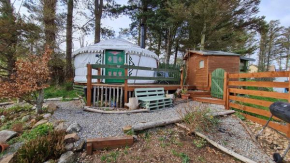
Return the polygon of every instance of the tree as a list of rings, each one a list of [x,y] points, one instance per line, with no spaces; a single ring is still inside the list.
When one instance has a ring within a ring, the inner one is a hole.
[[[94,12],[95,18],[95,36],[94,43],[96,43],[100,42],[101,26],[101,21],[103,10],[103,0],[94,0],[94,4],[95,8]]]
[[[29,55],[25,58],[18,59],[15,63],[15,72],[11,76],[9,81],[1,82],[0,85],[1,92],[0,93],[0,98],[15,98],[15,97],[23,99],[28,102],[32,104],[36,104],[36,112],[41,114],[44,97],[44,88],[49,87],[48,82],[50,78],[50,71],[48,65],[48,63],[51,57],[52,49],[46,48],[45,52],[41,55]]]
[[[72,60],[72,38],[73,20],[73,16],[74,0],[68,0],[67,3],[67,18],[66,35],[66,78],[68,79],[72,79],[73,75]]]

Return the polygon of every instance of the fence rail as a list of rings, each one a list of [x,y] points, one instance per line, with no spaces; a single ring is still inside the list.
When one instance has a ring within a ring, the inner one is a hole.
[[[265,125],[267,121],[271,114],[268,108],[274,101],[286,101],[290,102],[290,93],[281,93],[269,91],[264,91],[267,90],[260,87],[273,88],[288,88],[289,91],[290,84],[289,80],[286,82],[262,81],[263,78],[288,77],[290,75],[289,71],[282,72],[268,72],[250,73],[228,74],[226,78],[227,81],[226,88],[223,90],[227,92],[226,94],[225,105],[226,109],[233,108],[241,112],[241,113],[245,118],[253,121],[262,125]],[[269,124],[270,127],[284,133],[290,138],[290,125],[276,117],[273,117],[272,121]],[[246,78],[251,78],[245,81],[237,81],[237,79],[241,80]],[[254,86],[258,90],[252,90]],[[268,100],[271,98],[272,101]]]

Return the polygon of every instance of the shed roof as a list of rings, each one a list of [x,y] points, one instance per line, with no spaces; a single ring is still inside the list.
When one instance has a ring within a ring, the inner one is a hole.
[[[74,57],[80,54],[85,53],[98,53],[102,52],[107,49],[122,50],[124,50],[126,53],[140,55],[148,57],[154,58],[157,60],[159,59],[157,55],[153,52],[150,51],[146,49],[144,49],[124,39],[119,38],[115,38],[113,39],[105,40],[101,41],[98,43],[81,48],[73,52],[73,55]]]

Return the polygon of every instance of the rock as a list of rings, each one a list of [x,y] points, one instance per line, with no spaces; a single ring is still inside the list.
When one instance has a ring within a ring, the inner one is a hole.
[[[48,122],[49,121],[44,119],[39,121],[32,127],[34,128],[40,125],[44,124]]]
[[[30,109],[35,110],[36,110],[36,106],[34,106]]]
[[[77,123],[75,123],[71,124],[67,129],[66,132],[68,133],[79,132],[81,130],[81,126]]]
[[[58,163],[73,163],[74,161],[74,153],[71,151],[69,151],[61,155],[61,157],[59,159]]]
[[[51,117],[51,113],[46,113],[48,114],[44,114],[43,117],[45,119],[49,119]]]
[[[26,122],[30,119],[30,115],[25,115],[27,116],[23,116],[21,120],[22,122]]]
[[[134,142],[138,141],[138,139],[137,135],[133,135],[133,140]]]
[[[43,162],[46,163],[55,163],[55,161],[51,159],[50,160]]]
[[[67,144],[65,145],[65,149],[68,151],[70,151],[74,148],[74,144],[72,143]]]
[[[72,134],[65,135],[64,142],[67,143],[72,143],[80,139],[78,135],[76,133],[72,133]]]
[[[51,113],[51,112],[55,112],[53,111],[57,110],[57,105],[53,103],[49,103],[46,108],[47,108],[47,111]]]
[[[85,140],[80,140],[80,141],[79,145],[75,148],[75,151],[78,152],[82,151],[85,145]]]
[[[13,131],[7,130],[4,130],[0,131],[0,142],[6,143],[8,140],[16,136],[17,134],[18,133]]]
[[[9,163],[12,159],[13,158],[15,153],[11,154],[10,154],[6,156],[1,160],[0,159],[0,163]]]
[[[62,122],[58,124],[54,129],[57,131],[66,130],[67,128],[63,122]]]
[[[6,118],[5,117],[3,114],[0,118],[1,122],[4,122]]]
[[[29,122],[32,124],[36,123],[36,119],[33,119]]]

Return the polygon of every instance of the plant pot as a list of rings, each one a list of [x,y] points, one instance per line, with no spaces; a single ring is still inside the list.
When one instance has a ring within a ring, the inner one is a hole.
[[[187,99],[189,98],[190,94],[181,94],[181,98],[184,99],[188,100]]]
[[[3,151],[9,147],[9,145],[8,144],[0,143],[0,153],[5,152]]]

